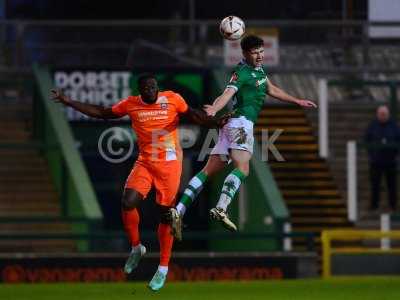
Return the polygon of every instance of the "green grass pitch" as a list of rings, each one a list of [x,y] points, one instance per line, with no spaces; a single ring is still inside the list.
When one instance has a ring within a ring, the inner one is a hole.
[[[120,300],[136,299],[145,300],[149,299],[194,300],[257,300],[261,299],[288,300],[384,300],[400,299],[400,277],[346,277],[327,280],[314,279],[310,280],[258,281],[244,282],[191,282],[169,283],[160,291],[155,293],[147,289],[146,283],[125,283],[49,284],[18,284],[0,285],[0,299],[5,300],[79,300]]]

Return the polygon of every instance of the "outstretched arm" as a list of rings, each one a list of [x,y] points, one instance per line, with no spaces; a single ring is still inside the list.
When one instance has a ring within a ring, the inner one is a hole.
[[[225,106],[236,92],[236,90],[235,89],[231,87],[227,87],[223,93],[218,97],[215,100],[212,105],[204,105],[204,110],[209,116],[213,116]]]
[[[316,108],[317,106],[315,103],[309,100],[296,98],[290,95],[283,90],[274,85],[269,81],[268,82],[268,89],[267,94],[281,101],[294,103],[304,107],[312,107]]]
[[[105,107],[98,105],[84,103],[77,101],[73,100],[67,96],[63,94],[60,90],[51,90],[51,99],[56,102],[59,102],[67,106],[71,107],[80,112],[86,115],[94,118],[107,119],[114,119],[121,117],[113,113],[111,107]]]
[[[219,118],[218,118],[214,116],[208,116],[205,112],[201,110],[188,107],[188,109],[184,115],[186,117],[192,122],[209,128],[219,128],[224,126],[232,115],[232,113],[229,113],[224,115]]]

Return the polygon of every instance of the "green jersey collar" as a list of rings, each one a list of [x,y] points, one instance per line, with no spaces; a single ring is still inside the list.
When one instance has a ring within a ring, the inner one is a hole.
[[[246,65],[251,68],[257,71],[262,71],[264,74],[264,70],[262,66],[258,67],[254,67],[248,64],[244,58],[240,61],[240,64],[242,64]]]

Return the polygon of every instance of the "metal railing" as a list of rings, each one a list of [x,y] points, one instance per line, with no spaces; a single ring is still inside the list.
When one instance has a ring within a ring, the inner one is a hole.
[[[9,21],[0,21],[1,46],[3,54],[1,64],[5,67],[24,68],[34,62],[56,65],[97,65],[134,66],[139,63],[198,65],[222,65],[222,39],[218,31],[219,20],[170,20],[124,20],[68,21],[64,20],[42,21],[27,20]],[[247,28],[263,29],[268,28],[278,29],[282,65],[271,69],[282,72],[325,72],[329,73],[346,72],[399,72],[399,65],[384,65],[374,66],[371,61],[371,50],[380,45],[370,38],[371,27],[400,26],[400,22],[378,22],[334,20],[330,21],[267,20],[245,20]],[[284,61],[291,61],[291,55],[298,53],[302,46],[306,47],[302,60],[294,57],[298,64],[285,65]],[[323,60],[329,62],[325,65],[303,65],[314,56],[324,56]],[[289,51],[291,46],[296,45],[296,51]],[[395,46],[394,42],[385,45]],[[307,46],[312,46],[310,50]]]

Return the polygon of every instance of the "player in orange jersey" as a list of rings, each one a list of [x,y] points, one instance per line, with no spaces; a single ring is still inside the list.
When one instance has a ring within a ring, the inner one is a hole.
[[[171,221],[169,217],[169,208],[174,207],[176,194],[179,186],[182,166],[182,151],[179,143],[177,129],[180,115],[184,115],[192,121],[207,127],[219,127],[225,124],[229,116],[218,119],[208,116],[201,110],[190,108],[179,94],[172,91],[159,91],[158,84],[155,77],[150,74],[144,74],[138,78],[139,96],[130,96],[111,107],[107,107],[74,101],[57,90],[52,90],[52,99],[77,110],[91,117],[105,119],[114,119],[129,115],[133,129],[138,136],[139,156],[126,182],[122,200],[122,217],[124,226],[132,246],[131,252],[124,267],[125,272],[129,273],[136,268],[141,258],[146,252],[146,248],[141,244],[139,232],[139,217],[138,208],[142,200],[145,199],[150,189],[154,186],[156,191],[156,199],[160,212],[160,223],[158,229],[158,237],[160,245],[160,264],[148,286],[153,290],[159,290],[164,284],[168,270],[168,264],[170,259],[173,241],[171,233]]]

